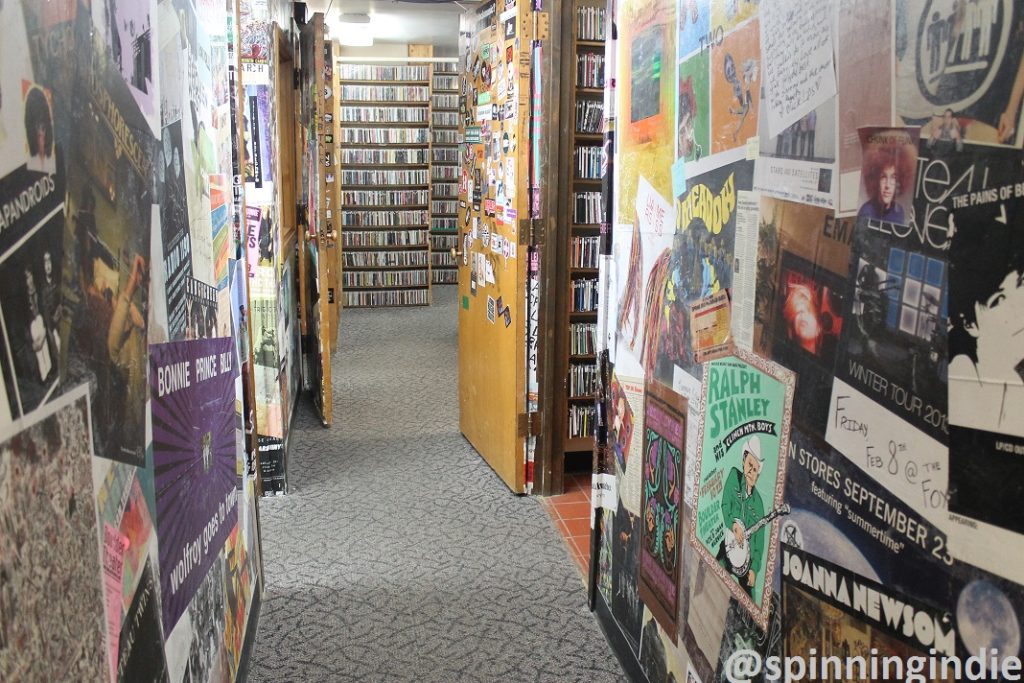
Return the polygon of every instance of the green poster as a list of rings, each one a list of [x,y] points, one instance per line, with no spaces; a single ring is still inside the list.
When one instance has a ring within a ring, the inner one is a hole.
[[[691,541],[701,556],[726,583],[734,596],[762,626],[766,624],[771,600],[765,593],[766,580],[770,594],[778,536],[776,518],[789,513],[781,504],[789,436],[794,375],[776,364],[739,350],[737,355],[708,362],[705,366],[703,387],[704,411],[700,428],[700,457]]]

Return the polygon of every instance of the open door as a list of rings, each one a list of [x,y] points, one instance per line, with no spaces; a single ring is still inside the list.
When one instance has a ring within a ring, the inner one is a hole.
[[[513,27],[502,24],[480,12],[465,18],[474,31],[463,47],[464,63],[463,93],[465,128],[460,187],[460,244],[457,256],[459,267],[459,378],[460,430],[501,478],[516,494],[528,491],[527,439],[531,429],[528,391],[535,391],[528,378],[527,339],[535,337],[535,320],[531,323],[528,279],[530,254],[527,237],[534,194],[530,187],[530,80],[532,11],[522,2]]]
[[[334,152],[334,125],[333,48],[326,38],[322,13],[316,13],[301,30],[300,123],[304,132],[303,145],[302,184],[298,219],[304,222],[299,250],[299,278],[303,337],[304,385],[313,392],[314,401],[324,426],[330,426],[332,420],[330,355],[332,343],[332,322],[338,318],[334,306],[334,291],[331,284],[333,264],[341,265],[334,224],[336,156]]]

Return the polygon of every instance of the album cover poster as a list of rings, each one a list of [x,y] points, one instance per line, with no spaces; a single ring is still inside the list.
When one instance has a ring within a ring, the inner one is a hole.
[[[616,121],[615,195],[617,212],[615,218],[618,223],[632,224],[636,216],[636,200],[642,175],[661,196],[671,197],[671,168],[675,150],[674,140],[676,85],[675,78],[669,76],[676,52],[675,41],[677,32],[676,2],[668,0],[645,0],[631,7],[618,18],[616,73],[607,75],[615,78],[616,110],[622,113]],[[606,108],[606,116],[612,112]]]
[[[9,646],[0,648],[0,678],[7,680],[62,680],[71,669],[85,680],[101,681],[110,678],[103,634],[103,603],[95,511],[89,503],[93,494],[88,390],[82,386],[51,402],[32,415],[35,422],[0,445],[0,529],[0,574],[5,578],[0,589],[0,641]]]
[[[176,121],[163,129],[162,144],[162,158],[165,165],[163,171],[163,195],[160,208],[160,220],[163,244],[163,263],[165,278],[166,307],[168,316],[168,333],[172,341],[185,338],[188,322],[184,304],[187,282],[193,275],[191,236],[187,202],[186,180],[181,121]]]
[[[641,527],[641,519],[624,508],[620,499],[613,519],[612,576],[612,593],[611,610],[633,652],[638,655],[640,650],[640,641],[644,604],[640,599],[637,582]]]
[[[676,205],[677,227],[660,282],[660,324],[650,326],[657,334],[656,378],[670,385],[676,365],[699,379],[703,367],[695,361],[692,336],[689,324],[690,306],[732,285],[734,247],[738,192],[752,186],[753,161],[740,160],[690,178],[686,192]]]
[[[847,286],[845,278],[787,251],[782,251],[774,308],[772,315],[774,327],[771,357],[797,374],[797,392],[794,404],[794,415],[797,422],[809,425],[815,433],[824,434],[835,365],[836,351],[842,330]]]
[[[160,551],[162,611],[164,631],[170,632],[188,605],[237,520],[236,490],[235,367],[231,338],[155,344],[150,349],[150,377],[152,388],[153,434],[153,458],[156,474],[156,517]]]
[[[758,653],[762,658],[782,655],[782,639],[783,627],[780,594],[772,591],[768,598],[769,604],[769,619],[766,627],[758,623],[735,598],[730,600],[725,623],[725,630],[722,638],[713,680],[722,681],[729,681],[727,664],[732,656],[739,650],[751,650]],[[749,680],[761,683],[767,683],[771,680],[763,670]]]
[[[949,422],[956,425],[1024,439],[1024,339],[1020,335],[1024,313],[1024,226],[1020,223],[1024,212],[1024,179],[1019,152],[969,145],[962,156],[970,155],[970,171],[983,171],[990,176],[985,188],[964,185],[954,197],[952,213],[956,228],[949,251]]]
[[[757,136],[761,87],[761,59],[759,21],[755,19],[726,35],[722,44],[711,51],[711,153],[714,154],[746,145],[747,139]]]
[[[870,664],[873,655],[880,675],[903,678],[904,664],[911,657],[928,657],[929,650],[885,626],[835,604],[812,585],[784,579],[782,586],[782,607],[785,630],[783,637],[783,651],[787,657],[808,657],[813,652],[818,658],[835,657],[845,665],[847,657],[863,658],[865,677],[870,670]],[[930,677],[925,668],[924,679],[932,683],[958,680],[951,676],[942,675],[939,668],[936,677]],[[892,661],[885,665],[886,658],[897,658],[901,661],[899,665]],[[858,664],[854,664],[853,673],[858,673]],[[844,668],[842,674],[835,680],[841,680],[845,672]]]
[[[682,538],[682,499],[687,411],[686,399],[655,381],[648,381],[645,387],[641,497],[642,517],[638,584],[640,597],[672,641],[676,641],[679,588],[680,558],[679,544]]]
[[[70,111],[75,131],[75,148],[70,151],[64,238],[64,308],[68,318],[62,338],[62,366],[67,368],[64,382],[88,381],[96,398],[92,410],[95,455],[140,466],[145,462],[145,415],[147,396],[146,352],[148,340],[151,220],[153,216],[152,180],[158,145],[122,78],[107,61],[91,60],[76,85],[76,99],[83,105]]]
[[[683,158],[686,162],[696,161],[711,153],[710,127],[711,123],[710,101],[710,51],[704,50],[678,64],[677,87],[676,158]]]
[[[123,80],[127,83],[131,92],[144,116],[149,117],[155,115],[155,57],[157,53],[155,38],[156,34],[154,17],[156,3],[151,0],[109,0],[102,3],[97,3],[92,6],[93,22],[107,49],[111,61]]]
[[[921,126],[921,137],[956,144],[962,141],[1007,145],[1020,148],[1024,135],[1021,116],[1021,98],[1024,94],[1015,85],[1021,77],[1024,30],[1021,25],[1022,7],[1011,0],[991,0],[963,3],[952,0],[908,0],[895,6],[896,44],[896,112],[907,125]]]
[[[954,628],[951,646],[949,636],[936,649],[953,647],[962,657],[977,653],[979,647],[997,647],[1002,655],[1016,655],[1021,651],[1022,587],[976,565],[986,564],[980,554],[962,556],[954,551],[952,530],[949,535],[929,521],[922,505],[917,510],[908,503],[908,497],[893,493],[873,480],[871,476],[817,438],[795,428],[790,448],[786,499],[793,509],[780,525],[783,547],[799,549],[885,588],[891,596],[929,606]],[[944,471],[919,469],[900,463],[903,471],[916,478],[918,488],[932,477],[941,477]],[[985,534],[978,524],[963,527],[964,534]],[[1015,551],[1006,549],[1000,559]]]
[[[213,286],[194,278],[190,277],[186,281],[186,294],[184,303],[186,323],[185,334],[185,340],[206,339],[218,336],[218,290]]]
[[[678,59],[681,60],[699,50],[703,53],[707,52],[709,47],[708,38],[710,30],[711,0],[687,0],[679,3],[678,13],[677,40],[677,51]]]
[[[703,384],[704,408],[700,428],[700,463],[696,476],[696,497],[689,540],[706,563],[762,628],[767,627],[778,537],[777,518],[788,513],[788,507],[782,504],[795,378],[791,372],[753,354],[739,350],[736,356],[706,363]]]
[[[135,593],[125,615],[118,641],[117,673],[116,682],[121,683],[149,682],[162,683],[168,681],[167,665],[163,648],[163,637],[160,626],[159,600],[151,563],[147,558]]]
[[[615,459],[620,470],[625,471],[630,455],[630,448],[633,441],[634,420],[633,413],[624,389],[617,376],[613,373],[609,388],[610,412],[609,446],[614,453]]]

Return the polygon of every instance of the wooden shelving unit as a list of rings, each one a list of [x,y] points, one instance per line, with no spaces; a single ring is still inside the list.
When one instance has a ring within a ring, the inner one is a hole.
[[[575,0],[572,54],[576,64],[573,94],[571,157],[573,168],[569,186],[571,194],[560,223],[566,227],[558,232],[567,239],[565,281],[567,305],[562,322],[562,342],[557,351],[561,357],[556,365],[565,372],[565,380],[559,404],[563,420],[560,438],[553,443],[561,454],[593,450],[593,431],[596,425],[595,394],[597,390],[596,339],[599,246],[602,217],[601,184],[601,165],[604,71],[604,4],[595,0]]]
[[[459,78],[457,62],[439,62],[434,64],[432,80],[431,150],[432,158],[431,179],[432,183],[431,202],[431,260],[433,284],[457,284],[458,266],[451,254],[451,249],[458,247],[458,201],[459,145],[457,128],[459,107]]]
[[[343,300],[346,307],[363,307],[429,305],[431,298],[430,249],[431,101],[430,65],[385,65],[343,63],[338,65],[339,185],[344,266],[342,276]]]

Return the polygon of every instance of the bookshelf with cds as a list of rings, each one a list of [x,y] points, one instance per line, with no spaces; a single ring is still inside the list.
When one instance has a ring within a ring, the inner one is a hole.
[[[459,136],[459,83],[458,64],[454,62],[438,62],[433,65],[432,88],[431,139],[431,268],[433,284],[457,284],[458,267],[451,250],[458,247],[457,213],[458,209]]]
[[[339,141],[343,263],[342,286],[345,307],[429,306],[431,298],[430,242],[431,105],[429,64],[391,65],[339,63]]]
[[[600,228],[602,222],[601,169],[606,11],[604,3],[597,0],[576,0],[574,9],[573,52],[575,67],[571,151],[572,173],[567,214],[563,219],[569,230],[559,231],[568,240],[566,277],[567,307],[561,352],[564,356],[560,365],[566,372],[564,399],[565,428],[563,435],[563,453],[591,451],[596,423],[597,364],[595,346],[598,300],[598,271]]]

